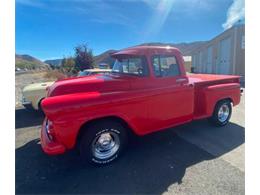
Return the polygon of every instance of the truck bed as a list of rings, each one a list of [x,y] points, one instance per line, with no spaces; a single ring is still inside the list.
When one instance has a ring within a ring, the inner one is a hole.
[[[239,82],[240,76],[229,75],[225,75],[207,74],[189,74],[187,75],[190,84],[200,84],[205,83],[203,84],[210,83],[221,83],[226,82],[224,83],[235,82]]]
[[[189,82],[189,84],[194,86],[194,119],[204,118],[211,116],[214,109],[215,102],[224,97],[228,98],[228,99],[232,100],[233,105],[239,104],[240,98],[240,76],[228,75],[201,74],[189,74],[187,75]]]

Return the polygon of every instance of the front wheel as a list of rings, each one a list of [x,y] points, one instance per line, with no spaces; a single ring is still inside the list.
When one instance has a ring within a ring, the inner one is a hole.
[[[100,121],[93,124],[88,127],[82,137],[80,141],[80,155],[83,161],[84,162],[88,162],[96,164],[101,165],[107,164],[115,160],[122,152],[126,144],[127,140],[127,135],[125,130],[123,126],[119,123],[111,121]]]
[[[216,105],[214,111],[212,115],[209,119],[212,124],[216,126],[223,126],[227,124],[228,123],[232,113],[232,106],[230,101],[228,100],[221,100],[223,101],[219,101]]]

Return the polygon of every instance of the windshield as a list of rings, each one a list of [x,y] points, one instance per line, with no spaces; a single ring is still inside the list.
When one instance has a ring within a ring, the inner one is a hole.
[[[78,73],[78,77],[83,76],[87,76],[91,73],[90,72],[86,71],[81,71]]]
[[[129,58],[116,59],[116,60],[113,67],[112,71],[113,73],[130,74],[140,76],[144,76],[148,75],[148,67],[146,61],[144,57],[127,57]]]
[[[101,69],[108,69],[109,67],[109,66],[104,64],[100,64],[99,67]]]

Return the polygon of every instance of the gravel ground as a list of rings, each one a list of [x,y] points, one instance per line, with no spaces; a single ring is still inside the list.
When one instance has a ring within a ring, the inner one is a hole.
[[[110,165],[99,168],[88,165],[82,165],[76,152],[72,151],[60,156],[48,156],[43,153],[39,144],[39,136],[40,126],[43,120],[43,116],[34,112],[30,112],[17,105],[15,113],[16,117],[16,193],[19,194],[237,194],[245,194],[244,177],[244,141],[245,131],[244,127],[245,123],[244,114],[244,94],[240,105],[234,108],[230,124],[221,128],[214,128],[205,120],[197,121],[181,126],[135,139],[131,142],[124,155],[115,162]],[[15,82],[22,81],[23,84],[16,83],[18,87],[25,84],[26,75],[19,75]],[[35,76],[29,76],[32,81]]]

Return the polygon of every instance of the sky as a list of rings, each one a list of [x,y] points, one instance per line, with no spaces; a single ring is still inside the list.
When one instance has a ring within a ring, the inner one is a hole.
[[[177,43],[209,40],[232,26],[239,20],[244,20],[244,11],[245,5],[244,0],[16,0],[16,39],[16,54],[28,54],[42,60],[55,59],[74,55],[74,47],[85,42],[93,50],[94,56],[111,49],[120,49],[147,42]]]

